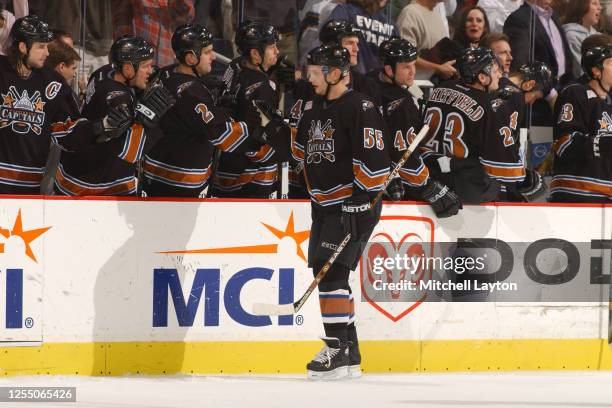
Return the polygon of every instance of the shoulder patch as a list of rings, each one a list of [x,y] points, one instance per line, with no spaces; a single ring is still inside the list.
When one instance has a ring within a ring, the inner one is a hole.
[[[401,98],[390,102],[387,106],[387,114],[389,114],[396,109],[397,109],[403,100],[405,98]]]
[[[364,112],[368,110],[369,109],[373,109],[374,107],[374,103],[368,100],[362,100],[362,107]]]
[[[503,104],[504,100],[500,98],[498,98],[491,101],[491,106],[493,110],[493,111],[497,111],[499,107]]]
[[[177,97],[180,97],[183,92],[193,85],[195,81],[188,81],[178,86],[176,92]]]
[[[258,82],[256,83],[251,85],[245,89],[245,96],[249,96],[252,94],[261,86],[262,82]]]
[[[56,81],[51,81],[47,86],[45,90],[45,97],[49,100],[51,100],[55,98],[61,89],[62,85],[62,84]]]
[[[589,89],[588,91],[587,89],[587,99],[589,99],[596,98],[597,96],[597,95],[593,90]]]
[[[271,88],[275,91],[276,91],[276,83],[271,80],[269,80],[269,84]]]
[[[126,94],[126,92],[124,91],[112,91],[108,93],[106,97],[106,102],[109,103],[114,99],[121,96]]]

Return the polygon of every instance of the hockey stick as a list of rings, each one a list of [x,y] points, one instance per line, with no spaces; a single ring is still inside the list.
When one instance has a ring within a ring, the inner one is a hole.
[[[349,242],[352,234],[348,233],[339,244],[334,252],[318,273],[306,291],[299,300],[291,304],[286,304],[280,305],[264,303],[255,303],[253,307],[253,315],[289,315],[298,312],[327,273],[342,251]],[[424,125],[401,158],[393,170],[386,179],[382,188],[371,202],[370,206],[373,207],[380,201],[388,185],[397,175],[401,168],[418,146],[429,130],[429,125]]]

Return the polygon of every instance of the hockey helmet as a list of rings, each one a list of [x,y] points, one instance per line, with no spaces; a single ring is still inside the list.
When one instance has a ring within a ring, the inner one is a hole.
[[[212,33],[206,28],[197,24],[187,24],[177,28],[173,34],[171,41],[172,48],[178,60],[184,62],[186,54],[192,52],[199,61],[202,49],[212,44]]]
[[[465,50],[459,59],[458,64],[458,71],[463,80],[470,84],[478,81],[478,74],[483,73],[489,76],[493,64],[499,64],[497,59],[492,50],[480,47],[478,48],[469,48]]]
[[[325,45],[332,44],[340,44],[342,39],[348,37],[354,37],[359,35],[361,31],[355,27],[352,23],[344,20],[328,20],[322,27],[319,33],[319,39],[321,43]]]
[[[408,41],[398,37],[391,37],[391,38],[381,43],[379,50],[379,60],[385,65],[389,65],[393,67],[400,62],[408,62],[415,61],[417,57],[417,48]]]
[[[53,41],[53,33],[49,29],[48,24],[42,20],[36,15],[27,15],[16,20],[12,26],[10,34],[13,40],[17,44],[20,42],[25,42],[28,47],[35,42],[40,42],[47,43]]]
[[[535,81],[539,89],[543,90],[546,95],[554,85],[555,81],[551,70],[548,65],[542,62],[535,61],[524,65],[519,68],[519,72],[522,74],[524,82],[531,80]]]
[[[260,22],[247,20],[240,25],[236,33],[235,42],[240,52],[244,55],[248,54],[251,49],[258,49],[262,54],[266,46],[277,43],[279,40],[279,35],[277,31],[273,26]]]
[[[311,50],[307,56],[307,65],[316,65],[324,67],[324,71],[330,68],[340,68],[342,71],[342,76],[347,75],[350,64],[350,56],[348,50],[338,45],[322,45]]]
[[[584,72],[589,79],[596,79],[593,77],[592,68],[596,67],[603,71],[603,65],[604,61],[608,58],[612,58],[612,46],[608,45],[603,46],[597,46],[588,50],[581,58],[581,65]]]
[[[119,38],[112,44],[110,52],[110,61],[114,69],[120,69],[123,63],[131,63],[136,71],[140,62],[154,58],[154,47],[141,37],[127,35]]]

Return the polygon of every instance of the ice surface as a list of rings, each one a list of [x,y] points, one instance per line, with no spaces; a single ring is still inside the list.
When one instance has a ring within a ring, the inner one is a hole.
[[[612,372],[585,372],[460,373],[456,374],[387,374],[364,375],[362,379],[331,382],[311,382],[298,375],[261,376],[257,375],[241,376],[137,377],[64,377],[46,376],[5,378],[0,380],[0,386],[77,386],[77,403],[0,403],[0,407],[33,408],[67,407],[142,408],[238,407],[327,408],[395,407],[446,408],[452,407],[505,408],[525,407],[570,408],[612,407]]]

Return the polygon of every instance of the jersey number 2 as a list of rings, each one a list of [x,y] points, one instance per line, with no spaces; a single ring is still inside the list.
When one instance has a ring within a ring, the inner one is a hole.
[[[210,112],[205,104],[201,103],[200,102],[197,106],[196,104],[195,110],[196,112],[201,114],[203,122],[205,123],[209,123],[214,117],[214,115]]]

